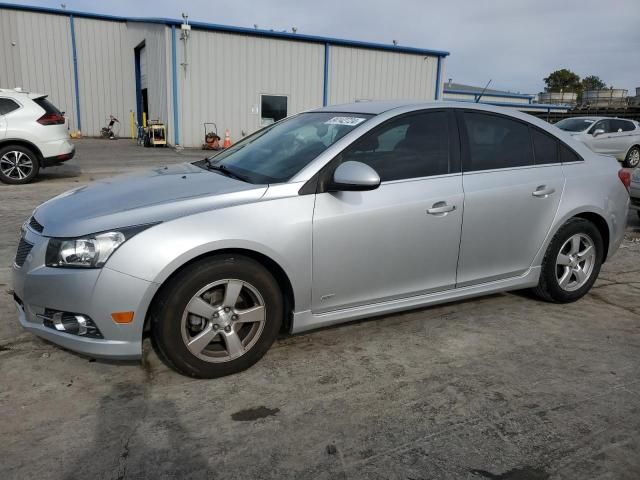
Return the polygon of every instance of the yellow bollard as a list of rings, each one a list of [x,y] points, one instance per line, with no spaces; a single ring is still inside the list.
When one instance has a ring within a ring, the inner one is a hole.
[[[134,112],[132,111],[130,111],[130,127],[131,139],[135,139],[136,138],[135,133],[135,119]]]
[[[147,128],[147,121],[146,112],[142,112],[143,127]]]

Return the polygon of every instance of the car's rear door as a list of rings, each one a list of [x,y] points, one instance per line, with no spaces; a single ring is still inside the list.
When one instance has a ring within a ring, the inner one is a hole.
[[[313,221],[313,267],[312,312],[318,313],[455,288],[463,201],[462,182],[459,165],[459,141],[453,112],[445,110],[428,110],[391,119],[356,141],[328,166],[325,174],[330,175],[339,163],[350,160],[366,163],[377,171],[382,181],[378,189],[361,192],[327,192],[317,193]]]
[[[462,163],[465,200],[457,283],[458,287],[521,275],[528,270],[550,229],[563,192],[565,180],[558,156],[557,138],[518,119],[502,115],[476,111],[459,111],[458,116],[462,137]]]

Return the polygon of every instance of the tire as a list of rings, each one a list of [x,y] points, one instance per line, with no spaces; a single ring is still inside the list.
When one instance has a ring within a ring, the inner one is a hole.
[[[283,320],[283,297],[276,280],[261,264],[250,258],[239,255],[227,254],[207,258],[187,266],[164,285],[157,296],[151,311],[151,336],[153,344],[161,359],[170,367],[182,374],[197,378],[215,378],[240,372],[252,366],[265,354],[277,337]],[[227,291],[232,299],[235,291],[239,292],[233,307],[224,307],[234,302],[227,302]],[[249,322],[253,318],[260,318],[261,311],[263,321]],[[192,343],[190,348],[187,344],[199,338],[204,341]],[[194,309],[203,316],[193,314]],[[250,311],[254,316],[248,317]]]
[[[640,147],[634,145],[628,152],[623,163],[623,166],[629,168],[637,168],[640,163]]]
[[[637,215],[640,219],[640,210],[636,210]]]
[[[0,148],[0,181],[9,184],[25,184],[30,182],[37,176],[40,167],[37,155],[29,148],[19,145],[10,145]]]
[[[598,275],[601,267],[604,251],[604,245],[601,234],[594,224],[587,220],[579,218],[573,218],[560,228],[553,238],[547,249],[544,257],[538,286],[533,289],[533,293],[543,300],[556,303],[568,303],[576,301],[582,297],[590,290]],[[572,265],[558,265],[560,252],[563,252],[562,263],[566,262],[573,256],[577,262],[577,268],[583,267],[584,276],[581,282],[577,274],[572,272]],[[581,253],[586,252],[590,241],[593,251],[593,258],[590,258],[590,254],[584,254],[582,260],[571,251],[573,244],[568,242],[577,236],[580,240],[580,246],[578,250]],[[570,275],[565,286],[561,286],[561,280],[565,279],[566,272]],[[588,261],[592,262],[588,269]],[[586,260],[589,255],[590,260]]]

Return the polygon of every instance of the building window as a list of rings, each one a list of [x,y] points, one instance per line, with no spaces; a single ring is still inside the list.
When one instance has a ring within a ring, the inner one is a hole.
[[[282,119],[287,116],[287,108],[288,98],[283,95],[261,95],[261,125],[264,126],[269,125]]]

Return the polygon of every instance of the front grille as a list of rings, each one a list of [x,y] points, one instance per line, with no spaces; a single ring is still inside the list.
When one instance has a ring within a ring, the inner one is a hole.
[[[29,226],[34,230],[40,233],[42,233],[44,229],[44,227],[36,220],[34,216],[32,216],[29,221]]]
[[[630,199],[632,205],[639,207],[640,207],[640,198],[636,198],[632,197]]]
[[[21,238],[17,249],[15,260],[15,264],[20,268],[24,263],[33,246],[33,245],[24,240],[24,238]]]

